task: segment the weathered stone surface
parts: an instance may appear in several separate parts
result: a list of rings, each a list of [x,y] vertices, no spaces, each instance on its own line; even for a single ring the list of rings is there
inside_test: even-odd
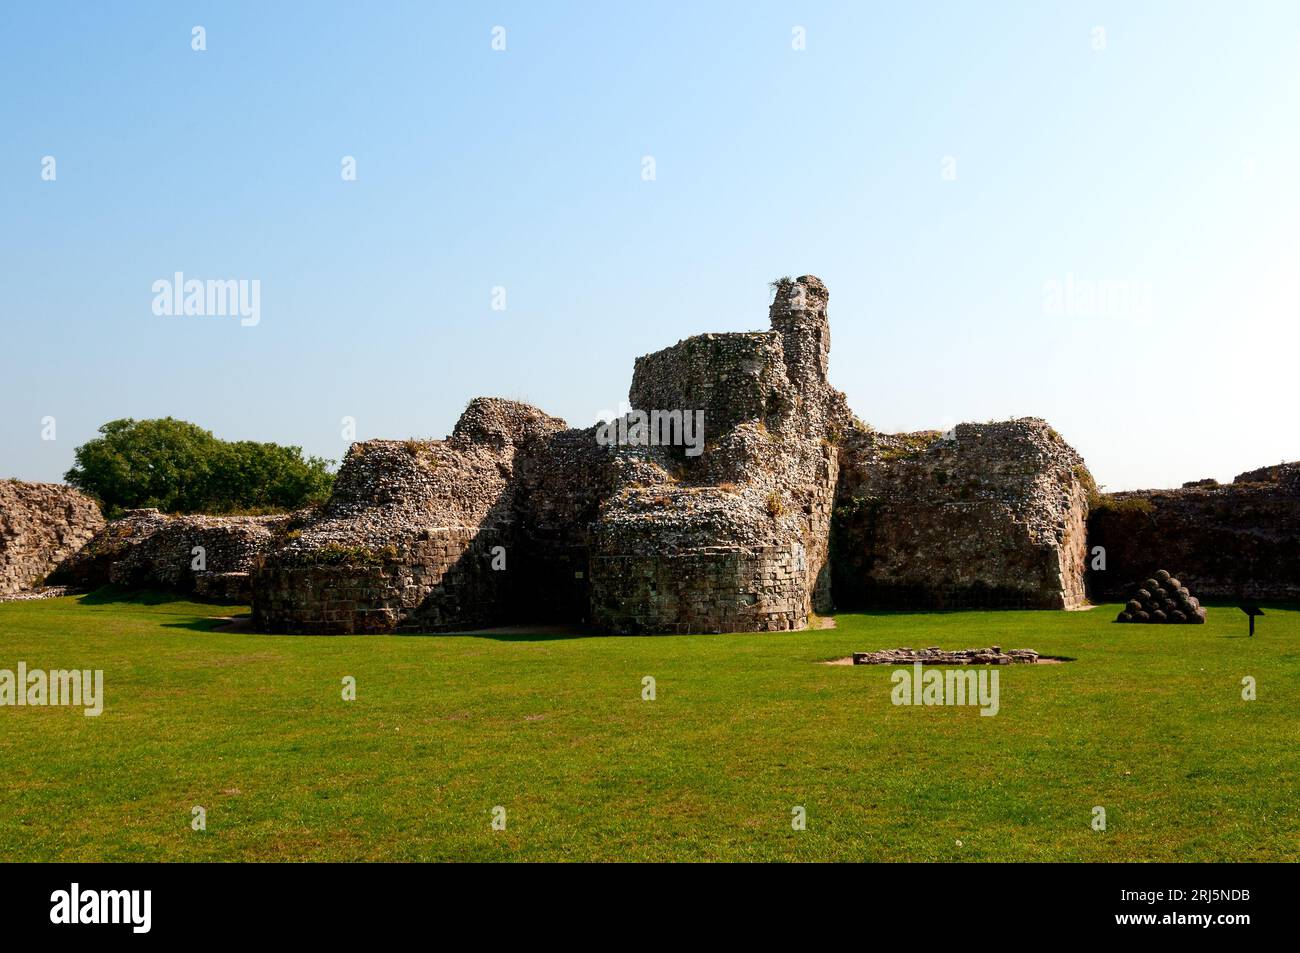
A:
[[[924,665],[954,665],[958,666],[975,665],[1036,664],[1041,656],[1031,649],[1014,649],[1004,652],[999,645],[993,647],[947,651],[934,647],[919,650],[910,648],[891,649],[872,652],[856,652],[852,654],[853,665],[909,665],[919,662]]]
[[[843,400],[824,380],[829,339],[824,286],[808,277],[779,283],[768,332],[697,337],[638,361],[630,396],[634,409],[704,413],[708,452],[688,455],[687,446],[622,444],[598,440],[598,427],[577,430],[526,405],[491,399],[474,400],[446,442],[373,441],[352,447],[327,506],[295,530],[253,575],[255,622],[269,631],[346,633],[441,629],[527,620],[589,622],[613,633],[800,629],[815,605],[829,609],[826,537],[838,460],[827,438],[833,421],[844,419]]]
[[[1017,608],[1072,608],[1085,603],[1083,580],[1089,478],[1080,456],[1043,420],[1028,418],[998,423],[961,424],[945,435],[935,432],[885,436],[854,427],[844,437],[832,540],[836,600],[838,607],[882,606],[916,608],[998,607]]]
[[[1087,573],[1089,591],[1097,599],[1126,598],[1161,566],[1174,566],[1182,583],[1200,597],[1214,599],[1300,601],[1300,463],[1289,463],[1243,473],[1230,484],[1202,482],[1179,489],[1131,491],[1105,495],[1089,516],[1089,545],[1105,547],[1106,569]]]
[[[643,457],[656,466],[627,476],[599,512],[592,557],[592,615],[597,626],[615,632],[771,631],[804,628],[811,612],[831,610],[827,544],[832,500],[839,471],[839,456],[830,438],[850,420],[841,394],[831,388],[826,377],[830,338],[826,289],[817,278],[806,276],[777,283],[768,332],[698,336],[638,360],[630,396],[634,408],[703,408],[708,434],[706,452],[692,459],[679,448],[652,448]]]
[[[131,588],[160,588],[201,595],[217,591],[219,598],[246,601],[251,598],[247,575],[261,555],[273,548],[277,532],[288,524],[291,516],[245,516],[165,515],[154,509],[129,510],[123,517],[108,524],[50,576],[50,581],[89,589],[110,583]],[[239,574],[217,586],[204,578],[213,574]],[[196,568],[196,547],[202,547],[202,568]]]
[[[137,510],[108,526],[50,578],[73,585],[162,586],[216,599],[253,599],[255,624],[271,632],[339,633],[439,630],[517,622],[578,622],[619,634],[802,629],[813,612],[832,610],[832,580],[839,605],[1072,607],[1083,600],[1084,525],[1089,478],[1078,455],[1039,419],[959,426],[949,434],[880,435],[857,423],[827,379],[830,341],[827,289],[815,276],[775,281],[767,331],[698,335],[637,360],[629,396],[633,411],[622,420],[578,430],[518,401],[480,398],[471,402],[446,441],[374,440],[352,445],[326,505],[279,518],[172,516]],[[630,441],[638,426],[676,415],[673,432]],[[703,420],[699,442],[681,423]],[[194,547],[203,547],[207,565],[193,566]]]
[[[214,601],[248,603],[251,599],[251,588],[250,573],[246,571],[230,571],[228,572],[196,572],[194,576],[194,594],[200,598]]]
[[[0,602],[35,601],[66,596],[81,591],[72,587],[64,586],[42,586],[37,588],[4,594],[0,594]]]
[[[826,288],[817,278],[777,281],[767,332],[699,335],[637,360],[630,395],[632,423],[639,412],[704,412],[704,452],[696,454],[688,441],[610,442],[608,425],[577,429],[521,403],[483,398],[474,400],[446,441],[373,441],[353,445],[325,507],[300,517],[252,573],[255,622],[268,631],[341,633],[433,630],[528,621],[588,622],[609,632],[767,631],[803,628],[812,612],[832,609],[829,539],[837,486],[842,504],[885,497],[888,518],[867,528],[847,520],[836,539],[851,596],[866,584],[898,594],[914,586],[948,604],[975,593],[997,593],[999,604],[1069,607],[1082,598],[1083,463],[1041,420],[959,428],[953,443],[903,462],[892,450],[911,442],[856,430],[842,395],[827,383],[830,338]],[[946,474],[961,476],[961,484],[941,490]]]
[[[0,595],[19,593],[40,586],[64,559],[75,553],[104,526],[105,521],[96,502],[72,488],[62,485],[0,480]]]
[[[331,498],[321,510],[298,519],[281,546],[266,558],[252,577],[255,624],[270,632],[365,633],[486,625],[509,620],[516,607],[512,586],[527,573],[511,566],[517,519],[515,463],[520,453],[564,428],[564,423],[518,402],[480,398],[472,402],[446,441],[370,441],[353,445],[340,471]],[[495,555],[506,559],[504,570],[491,567]]]

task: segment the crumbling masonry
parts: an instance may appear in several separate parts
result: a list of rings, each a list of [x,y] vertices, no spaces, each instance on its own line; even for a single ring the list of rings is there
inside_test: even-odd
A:
[[[832,609],[832,576],[840,605],[907,599],[909,604],[1069,607],[1082,602],[1086,472],[1078,455],[1040,420],[958,427],[952,434],[881,437],[857,423],[827,379],[830,342],[826,289],[816,277],[777,281],[768,332],[699,335],[636,361],[621,442],[600,425],[578,430],[519,402],[474,399],[446,441],[368,441],[351,447],[331,498],[318,512],[297,514],[251,573],[255,625],[272,632],[336,633],[443,630],[524,622],[586,623],[604,632],[645,633],[791,630],[806,627],[812,614]],[[692,453],[684,440],[647,440],[639,414],[704,411],[704,452]]]
[[[0,484],[0,597],[41,586],[63,561],[76,553],[104,527],[105,522],[97,503],[70,487],[56,484],[26,483],[15,480],[2,480]]]
[[[110,584],[132,589],[161,588],[221,601],[248,602],[251,598],[250,576],[263,554],[273,549],[292,518],[288,516],[216,516],[198,515],[168,516],[155,509],[132,509],[106,527],[49,575],[47,582],[88,590]]]
[[[580,430],[527,405],[500,399],[475,398],[445,441],[373,440],[352,445],[325,505],[278,517],[170,516],[142,509],[104,527],[93,502],[65,487],[12,483],[0,489],[0,593],[40,583],[161,587],[253,604],[255,625],[275,633],[353,633],[460,630],[494,625],[560,622],[619,634],[803,629],[814,613],[873,606],[912,608],[1072,608],[1086,603],[1085,577],[1095,597],[1146,577],[1163,561],[1206,594],[1294,597],[1300,522],[1300,487],[1294,465],[1244,475],[1231,487],[1209,486],[1098,498],[1081,457],[1042,419],[959,425],[946,433],[879,434],[855,419],[827,378],[830,344],[826,289],[817,277],[776,281],[768,331],[700,335],[636,360],[630,391],[631,414]],[[1109,550],[1110,572],[1084,572],[1091,546]],[[687,426],[703,416],[703,435]]]
[[[1191,482],[1178,489],[1127,491],[1102,497],[1089,515],[1089,546],[1102,546],[1108,559],[1105,571],[1089,571],[1089,588],[1094,598],[1124,600],[1165,565],[1198,597],[1244,602],[1273,601],[1300,602],[1300,463],[1286,463],[1239,474],[1231,484],[1220,484],[1212,479]]]

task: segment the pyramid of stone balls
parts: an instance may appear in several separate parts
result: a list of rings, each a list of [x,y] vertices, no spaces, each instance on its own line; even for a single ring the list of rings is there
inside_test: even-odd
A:
[[[1116,621],[1124,623],[1165,623],[1200,624],[1205,622],[1207,613],[1198,601],[1180,581],[1165,570],[1160,570],[1151,578],[1145,580],[1132,596],[1118,616]]]

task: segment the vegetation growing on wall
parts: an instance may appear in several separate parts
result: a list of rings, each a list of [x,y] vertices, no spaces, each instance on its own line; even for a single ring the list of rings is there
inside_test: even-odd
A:
[[[1109,512],[1117,514],[1142,514],[1149,515],[1154,512],[1154,506],[1149,499],[1142,497],[1118,497],[1108,494],[1100,493],[1090,500],[1090,510],[1094,512]]]

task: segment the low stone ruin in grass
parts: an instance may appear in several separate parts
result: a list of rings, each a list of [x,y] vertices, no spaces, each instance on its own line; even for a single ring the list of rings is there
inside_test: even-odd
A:
[[[906,665],[916,663],[927,665],[980,665],[1033,664],[1040,660],[1039,653],[1028,649],[1012,649],[1004,652],[1000,646],[948,651],[935,647],[918,650],[910,648],[889,649],[873,652],[856,652],[852,654],[853,665]]]
[[[1115,621],[1122,623],[1151,623],[1200,624],[1205,622],[1207,613],[1198,601],[1180,581],[1165,570],[1160,570],[1151,578],[1145,580],[1132,596]]]

